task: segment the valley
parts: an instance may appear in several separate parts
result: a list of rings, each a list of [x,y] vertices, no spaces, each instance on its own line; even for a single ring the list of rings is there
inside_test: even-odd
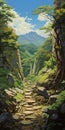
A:
[[[36,20],[32,23],[33,19],[28,17],[24,15],[20,16],[16,11],[3,0],[0,0],[0,130],[65,130],[65,62],[65,44],[65,24],[64,20],[65,16],[65,4],[64,0],[60,1],[54,0],[53,6],[47,4],[43,6],[38,7],[38,8],[33,10],[31,16],[35,15]],[[39,29],[40,23],[42,23],[42,21],[44,26]],[[36,26],[32,24],[36,21]],[[42,36],[42,32],[40,31],[43,31],[43,38]],[[17,7],[19,6],[16,3]]]

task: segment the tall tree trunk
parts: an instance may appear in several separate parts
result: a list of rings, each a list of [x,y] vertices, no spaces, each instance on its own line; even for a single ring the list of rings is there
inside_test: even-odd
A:
[[[55,32],[54,37],[55,40],[53,40],[54,51],[57,61],[57,72],[56,76],[54,80],[54,86],[59,86],[60,82],[64,80],[65,80],[65,33],[64,35],[65,31],[65,27],[64,29],[65,24],[65,20],[63,20],[63,16],[61,19],[61,16],[56,16],[58,15],[54,14],[55,19],[54,22],[54,34]],[[57,10],[55,9],[60,8],[61,5],[64,1],[65,3],[65,0],[54,0],[54,10]]]

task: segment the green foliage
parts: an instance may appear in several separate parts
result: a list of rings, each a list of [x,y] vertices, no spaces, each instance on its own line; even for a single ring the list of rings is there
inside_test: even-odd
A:
[[[51,32],[52,28],[52,23],[47,24],[49,25],[44,26],[41,28],[40,29],[40,30],[44,30],[45,32],[46,33]]]
[[[31,74],[27,75],[26,80],[30,80],[34,82],[36,82],[37,78],[38,77],[32,74],[30,75]]]
[[[14,81],[13,87],[23,88],[24,86],[22,82],[21,83],[21,79],[20,81],[16,76],[16,74],[15,76],[12,72],[11,75]]]
[[[56,62],[54,57],[52,56],[50,56],[49,60],[44,62],[44,66],[39,72],[38,77],[38,81],[40,84],[48,82],[50,77],[55,74],[56,70]]]
[[[19,88],[23,88],[24,86],[22,82],[16,78],[14,84],[14,86]]]
[[[12,8],[6,4],[6,3],[4,0],[0,0],[0,27],[1,29],[4,25],[5,27],[5,25],[8,21],[12,21],[12,19],[14,16],[14,14],[12,12]],[[3,25],[3,26],[2,27],[2,25]]]
[[[0,34],[0,42],[1,44],[0,45],[3,46],[3,49],[5,44],[9,46],[11,46],[15,48],[18,48],[19,46],[19,44],[17,42],[17,37],[13,29],[9,27],[4,27]]]
[[[30,53],[26,51],[25,53],[24,51],[24,55],[21,56],[23,56],[22,59],[22,65],[25,78],[30,72],[30,66],[33,62],[33,60],[34,60],[32,55],[30,55]]]
[[[23,100],[23,95],[21,93],[17,92],[17,93],[14,97],[15,100],[16,98],[16,102],[18,100]]]
[[[24,86],[22,82],[8,69],[0,68],[0,88],[6,89],[4,88],[14,87],[23,88]],[[11,76],[13,80],[13,84],[9,81],[8,76],[9,74]]]
[[[51,69],[43,68],[43,69],[39,71],[38,78],[38,82],[41,84],[45,83],[49,83],[50,76],[51,78],[53,74],[54,75],[56,71],[55,67],[54,69],[49,68]],[[45,70],[46,70],[46,71],[45,72]]]
[[[52,43],[51,45],[52,40],[50,38],[50,37],[46,39],[42,45],[38,50],[35,57],[36,57],[37,63],[36,63],[38,68],[39,68],[40,71],[44,66],[44,62],[49,60],[51,54],[52,48]]]
[[[4,88],[4,89],[9,87],[9,82],[7,82],[7,75],[9,72],[9,70],[7,69],[0,68],[0,88]]]
[[[37,46],[36,49],[34,45],[32,49],[32,45],[31,44],[29,48],[29,45],[22,45],[20,49],[21,51],[21,55],[22,65],[25,78],[30,72],[30,67],[32,63],[33,65],[34,61],[35,53],[37,49]]]
[[[37,51],[38,47],[36,45],[32,44],[23,44],[20,46],[20,50],[25,53],[26,51],[29,52],[30,55],[35,53]]]
[[[53,11],[52,12],[53,8],[52,6],[41,6],[39,7],[33,11],[33,14],[41,14],[39,13],[51,14]]]
[[[12,22],[12,19],[15,17],[11,7],[8,5],[7,4],[5,1],[1,0],[0,3],[0,44],[1,48],[4,48],[5,44],[8,44],[10,46],[14,46],[12,47],[18,48],[19,46],[17,42],[17,37],[14,31],[11,27],[9,27],[8,23],[9,21]]]
[[[65,90],[61,92],[58,96],[56,101],[51,107],[51,109],[55,110],[56,109],[65,101]]]
[[[3,75],[5,75],[9,73],[9,70],[8,69],[4,69],[0,67],[0,76]]]
[[[65,26],[64,22],[65,16],[65,2],[60,2],[58,5],[58,2],[54,10],[55,21],[54,25],[55,27],[55,23],[57,25],[58,23],[59,28],[61,24],[64,24]],[[64,34],[65,30],[63,27],[63,32]],[[64,36],[65,38],[65,35]]]
[[[61,85],[63,88],[64,90],[65,88],[65,81],[64,79],[61,83]]]
[[[49,68],[54,69],[54,67],[56,64],[56,59],[51,55],[49,60],[47,61],[45,61],[44,65],[47,69],[51,69]]]

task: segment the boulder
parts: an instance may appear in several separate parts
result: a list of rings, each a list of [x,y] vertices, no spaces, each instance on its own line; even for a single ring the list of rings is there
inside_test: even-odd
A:
[[[38,87],[38,94],[44,96],[45,99],[49,99],[49,96],[45,88],[43,87]]]
[[[13,121],[12,117],[11,116],[8,112],[5,112],[1,114],[0,117],[0,125],[6,123],[7,122],[12,123]]]
[[[56,100],[58,95],[51,95],[49,98],[49,99],[48,103],[53,104]]]

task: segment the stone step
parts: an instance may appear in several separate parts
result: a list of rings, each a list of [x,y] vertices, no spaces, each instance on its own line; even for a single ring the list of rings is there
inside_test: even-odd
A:
[[[35,106],[34,105],[33,110],[38,110],[42,108],[41,106]]]
[[[23,124],[24,126],[33,124],[34,123],[30,120],[22,120],[21,122],[22,126]]]
[[[38,106],[38,104],[35,100],[35,104],[34,102],[33,106]]]
[[[28,99],[33,97],[30,96],[32,95],[26,95],[25,98],[29,98]]]
[[[31,89],[26,89],[25,92],[31,92],[33,90]]]
[[[26,102],[31,105],[36,102],[34,101],[36,100],[31,99],[27,99]]]
[[[32,107],[28,107],[27,106],[26,111],[32,111],[34,109]]]
[[[26,104],[25,107],[29,108],[34,107],[32,105]]]
[[[25,106],[26,104],[26,102],[22,102],[21,104],[20,102],[20,106]]]
[[[30,115],[35,113],[32,111],[26,111],[22,112],[26,115]]]
[[[34,120],[36,118],[35,115],[29,115],[31,116],[26,116],[25,119],[32,120]]]
[[[32,92],[27,92],[26,91],[25,96],[28,96],[32,94]]]

